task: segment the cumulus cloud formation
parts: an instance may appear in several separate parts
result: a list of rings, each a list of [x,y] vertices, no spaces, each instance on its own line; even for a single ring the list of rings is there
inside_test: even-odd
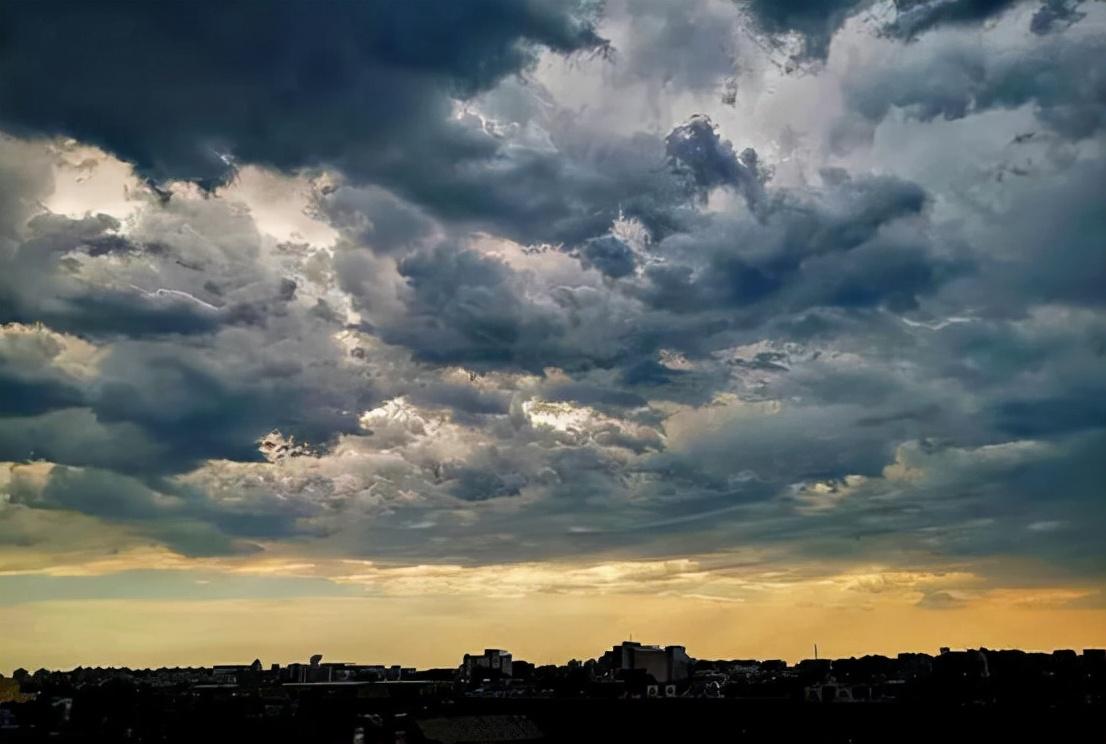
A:
[[[798,57],[825,58],[835,34],[849,18],[862,17],[880,32],[899,39],[910,40],[930,31],[944,27],[974,27],[998,17],[1022,4],[1034,4],[1019,0],[894,0],[890,2],[874,2],[870,0],[832,0],[825,2],[806,0],[749,0],[746,7],[757,28],[770,36],[793,35],[799,37]],[[1081,19],[1080,0],[1047,0],[1039,4],[1031,22],[1033,33],[1049,33],[1054,24],[1073,23]]]
[[[909,2],[590,2],[502,1],[260,5],[246,0],[200,10],[176,3],[0,3],[0,570],[42,571],[118,554],[95,570],[259,571],[278,562],[312,591],[477,591],[622,592],[638,581],[724,602],[760,597],[778,576],[867,596],[887,592],[920,609],[956,609],[1026,584],[1065,586],[1078,597],[1101,588],[1106,378],[1104,162],[1106,6],[1099,3],[944,0]]]
[[[848,83],[846,93],[851,108],[869,121],[879,121],[896,108],[919,120],[958,119],[990,109],[1032,106],[1042,125],[1074,141],[1093,136],[1106,124],[1106,99],[1100,66],[1092,63],[1106,52],[1103,36],[1090,29],[1080,29],[1069,36],[1051,36],[1028,43],[1003,39],[981,43],[969,33],[931,39],[908,48],[899,64],[892,68],[871,68]]]
[[[603,44],[591,27],[592,11],[583,3],[481,1],[462,4],[431,1],[410,3],[356,3],[321,13],[310,3],[286,3],[271,9],[249,1],[202,10],[189,6],[108,2],[84,6],[63,2],[52,5],[4,4],[3,119],[7,129],[72,136],[99,145],[136,164],[142,173],[156,179],[183,178],[213,184],[227,179],[235,159],[287,167],[341,162],[353,170],[393,170],[401,164],[382,151],[391,150],[401,161],[414,155],[412,147],[442,147],[448,155],[479,159],[493,154],[495,143],[449,117],[449,96],[477,93],[531,63],[539,45],[567,53]],[[44,57],[35,52],[46,46],[54,52]],[[410,145],[386,147],[398,139]]]

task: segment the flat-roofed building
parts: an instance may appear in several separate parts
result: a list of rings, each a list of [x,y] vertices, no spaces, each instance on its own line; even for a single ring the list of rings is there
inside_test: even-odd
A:
[[[486,674],[490,673],[508,677],[512,676],[512,656],[510,652],[500,649],[485,649],[482,654],[465,654],[462,663],[462,672],[466,680],[479,678],[481,674]]]
[[[599,664],[601,668],[614,675],[621,671],[639,671],[650,675],[659,683],[677,682],[689,679],[691,662],[683,646],[673,645],[663,647],[656,645],[646,645],[632,641],[627,641],[615,646],[601,657]]]

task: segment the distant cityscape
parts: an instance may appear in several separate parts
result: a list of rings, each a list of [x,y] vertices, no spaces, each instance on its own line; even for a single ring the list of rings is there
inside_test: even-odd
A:
[[[732,713],[755,741],[757,721],[786,712],[800,727],[822,719],[828,710],[850,710],[831,719],[843,726],[840,741],[863,741],[867,723],[906,710],[954,711],[964,725],[986,722],[987,712],[1038,711],[1043,715],[1100,716],[1106,706],[1106,649],[1060,650],[1046,653],[986,648],[829,659],[809,658],[792,665],[782,660],[692,658],[683,645],[655,645],[625,640],[594,658],[557,665],[535,665],[497,647],[462,655],[457,666],[431,669],[325,660],[321,654],[289,665],[252,663],[146,669],[79,667],[66,671],[17,669],[8,677],[0,676],[0,740],[103,741],[196,741],[228,738],[369,743],[543,741],[573,740],[565,715],[589,722],[574,738],[582,741],[613,727],[623,731],[676,725],[681,716],[691,716],[683,723],[725,728]],[[832,725],[824,737],[834,740]]]

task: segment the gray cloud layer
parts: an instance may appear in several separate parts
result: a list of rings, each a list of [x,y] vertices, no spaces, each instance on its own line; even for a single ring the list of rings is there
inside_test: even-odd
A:
[[[902,2],[872,28],[850,22],[881,8],[871,3],[694,3],[686,14],[663,2],[622,3],[605,15],[590,3],[360,3],[320,14],[293,2],[261,15],[252,3],[232,3],[199,15],[185,5],[0,4],[0,128],[0,205],[0,461],[55,463],[46,476],[14,468],[2,509],[83,512],[189,555],[235,554],[294,539],[307,551],[408,561],[494,562],[583,555],[672,555],[756,547],[814,559],[948,564],[1016,557],[1037,561],[1041,572],[1101,583],[1101,450],[1106,423],[1103,213],[1102,13],[1089,3]],[[161,185],[130,193],[131,216],[50,212],[44,206],[67,177],[54,134],[100,146]],[[257,203],[235,197],[234,165],[271,167],[303,188],[311,218],[332,228],[332,245],[273,238]],[[801,35],[803,55],[827,66],[781,75],[739,40],[749,34]],[[656,128],[628,120],[628,80],[662,96],[673,112]],[[592,92],[565,92],[580,66],[595,70]],[[882,64],[849,66],[833,56],[836,43],[855,56]],[[900,135],[927,157],[885,149]],[[1029,126],[999,145],[989,132]]]

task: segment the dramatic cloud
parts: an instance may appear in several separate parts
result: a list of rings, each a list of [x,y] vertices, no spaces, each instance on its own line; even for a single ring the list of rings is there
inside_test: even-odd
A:
[[[1013,108],[1030,105],[1043,126],[1074,140],[1093,136],[1106,125],[1106,80],[1100,66],[1093,62],[1106,54],[1106,41],[1097,30],[1081,29],[1072,36],[1050,36],[1031,44],[1005,39],[982,43],[968,34],[932,38],[908,48],[893,67],[873,65],[847,82],[846,95],[850,107],[866,120],[877,122],[886,117],[892,108],[902,109],[905,115],[927,121],[936,118],[957,119],[994,108]]]
[[[472,95],[533,62],[538,44],[563,52],[597,48],[603,43],[591,28],[589,10],[584,3],[480,1],[460,4],[431,0],[408,3],[354,3],[321,14],[312,2],[290,2],[271,8],[248,1],[199,10],[192,6],[106,2],[93,5],[5,3],[2,18],[4,33],[0,63],[5,72],[0,98],[4,126],[11,131],[68,135],[93,143],[137,164],[140,172],[155,179],[184,178],[215,184],[229,177],[232,159],[289,167],[340,163],[356,172],[396,173],[416,165],[414,150],[428,148],[449,157],[484,159],[495,154],[495,141],[450,118],[450,97]]]
[[[1100,196],[1106,179],[1105,4],[1062,0],[872,2],[424,0],[341,4],[229,2],[210,7],[112,2],[0,3],[0,569],[7,586],[34,599],[373,597],[404,603],[425,595],[563,598],[583,603],[612,594],[715,614],[737,602],[775,619],[808,602],[838,625],[842,606],[907,613],[969,616],[1042,603],[1058,611],[1094,603],[1105,585],[1101,454],[1106,436],[1106,217]]]

